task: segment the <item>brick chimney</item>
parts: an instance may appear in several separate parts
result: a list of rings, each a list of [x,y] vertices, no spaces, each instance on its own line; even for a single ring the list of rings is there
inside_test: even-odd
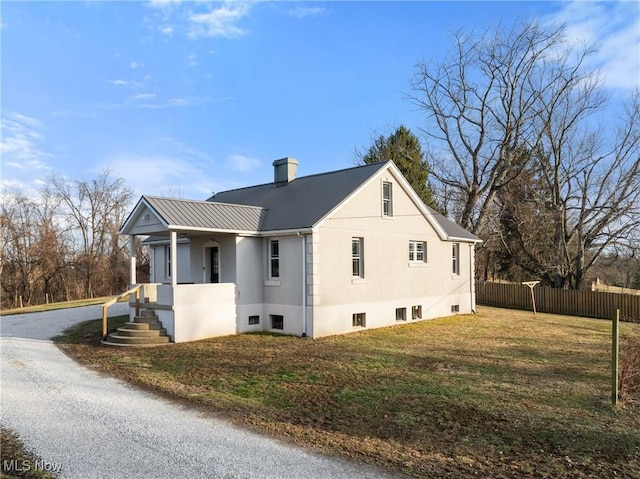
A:
[[[277,186],[282,186],[287,184],[295,179],[297,171],[298,162],[295,158],[286,157],[281,159],[280,159],[273,162],[274,170],[274,184]]]

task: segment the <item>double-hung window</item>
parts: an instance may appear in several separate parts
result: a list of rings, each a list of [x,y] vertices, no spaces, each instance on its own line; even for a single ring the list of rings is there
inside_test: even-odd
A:
[[[458,243],[453,243],[452,248],[452,273],[456,275],[460,275],[460,244]]]
[[[393,202],[392,183],[386,181],[382,183],[382,207],[383,217],[393,217]]]
[[[427,262],[427,251],[426,242],[416,241],[409,241],[409,262]]]
[[[273,279],[277,279],[280,277],[279,270],[279,240],[269,240],[269,277]]]
[[[363,242],[363,238],[352,238],[352,276],[355,277],[364,278],[364,269]]]
[[[171,275],[171,246],[167,245],[164,247],[165,261],[165,277],[170,279]]]

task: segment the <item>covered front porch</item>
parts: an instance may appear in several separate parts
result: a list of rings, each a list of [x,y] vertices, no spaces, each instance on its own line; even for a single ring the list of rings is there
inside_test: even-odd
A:
[[[152,310],[173,342],[184,342],[237,333],[238,297],[238,249],[246,248],[242,243],[250,243],[253,252],[260,243],[255,236],[263,212],[262,208],[242,207],[205,202],[143,196],[119,232],[129,235],[130,265],[130,282],[132,286],[138,285],[136,274],[136,237],[144,237],[151,250],[151,283],[142,284],[139,307],[144,310]],[[241,214],[241,225],[248,229],[229,228],[228,219],[229,214],[237,216]],[[133,302],[130,314],[131,322],[137,317]]]
[[[150,283],[142,285],[140,308],[153,311],[173,342],[179,342],[192,341],[211,337],[235,334],[237,330],[237,286],[233,283],[189,284],[168,284]],[[130,312],[131,322],[135,317],[135,304],[131,303]]]

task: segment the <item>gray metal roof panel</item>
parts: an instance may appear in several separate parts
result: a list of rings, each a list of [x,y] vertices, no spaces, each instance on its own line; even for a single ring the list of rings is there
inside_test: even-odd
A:
[[[149,196],[142,197],[169,225],[190,228],[212,229],[249,232],[288,230],[313,227],[337,206],[376,173],[386,166],[385,162],[373,164],[297,178],[287,184],[277,186],[272,183],[243,188],[217,193],[206,201],[199,201]],[[477,242],[479,238],[431,208],[427,207],[449,240],[457,240]]]
[[[448,239],[455,239],[466,240],[476,242],[482,241],[476,236],[431,208],[427,206],[427,207],[438,223],[443,229]]]
[[[259,231],[266,213],[264,208],[258,207],[205,201],[185,200],[181,199],[150,196],[143,196],[149,205],[171,226],[180,226],[195,228],[235,231]]]
[[[258,206],[268,209],[262,227],[262,231],[286,230],[312,227],[316,224],[368,179],[386,166],[386,162],[367,165],[297,178],[286,184],[277,187],[272,183],[222,192],[216,194],[207,200],[224,203]]]

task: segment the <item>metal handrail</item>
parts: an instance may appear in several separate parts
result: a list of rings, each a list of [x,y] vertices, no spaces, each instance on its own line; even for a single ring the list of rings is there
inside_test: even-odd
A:
[[[113,298],[102,305],[103,318],[103,337],[106,338],[108,329],[108,321],[107,317],[108,307],[114,304],[119,300],[124,297],[131,294],[135,293],[136,297],[136,316],[139,316],[140,312],[140,290],[143,285],[142,284],[133,287],[128,290],[120,295]]]

